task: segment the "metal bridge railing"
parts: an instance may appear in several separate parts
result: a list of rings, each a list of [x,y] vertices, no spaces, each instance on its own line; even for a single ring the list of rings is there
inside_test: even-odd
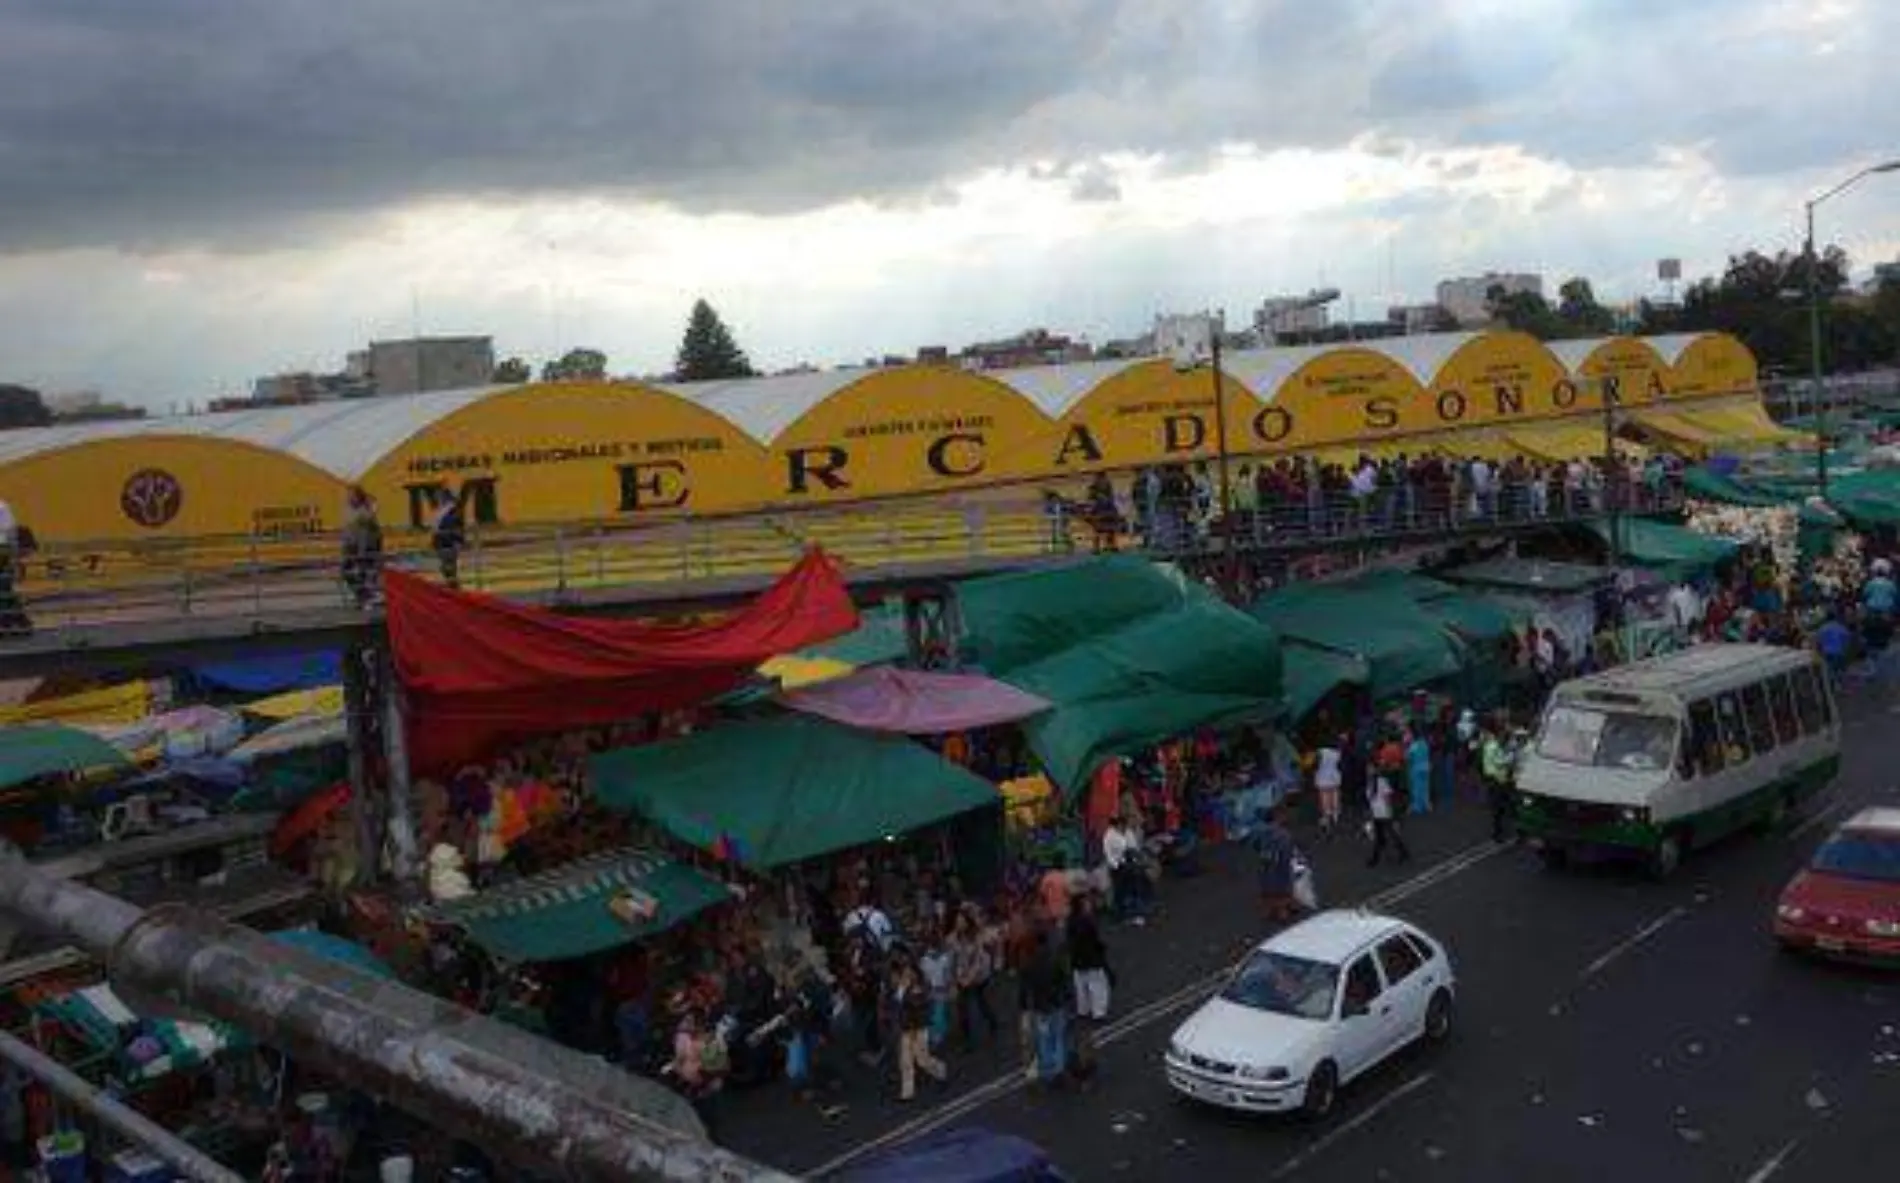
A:
[[[1101,513],[1084,502],[1058,497],[872,504],[835,509],[678,520],[642,525],[605,521],[469,529],[454,557],[460,587],[497,594],[554,599],[589,591],[691,586],[781,573],[808,545],[821,545],[852,572],[877,572],[935,564],[1010,565],[1116,548],[1170,557],[1400,545],[1439,536],[1522,529],[1603,518],[1615,506],[1635,512],[1667,511],[1682,504],[1679,485],[1534,493],[1520,486],[1480,497],[1421,488],[1387,488],[1369,496],[1277,497],[1217,521],[1198,520],[1189,507],[1162,505],[1153,514]],[[182,617],[232,617],[294,624],[300,615],[361,607],[345,575],[340,534],[290,537],[206,538],[164,543],[52,544],[20,561],[14,575],[18,604],[36,633],[140,624]],[[426,530],[390,530],[383,552],[361,581],[373,589],[380,563],[439,579],[444,571]]]

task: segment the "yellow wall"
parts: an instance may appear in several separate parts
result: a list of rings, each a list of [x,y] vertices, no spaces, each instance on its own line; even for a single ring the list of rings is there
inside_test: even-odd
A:
[[[674,395],[633,383],[579,383],[528,386],[471,405],[420,431],[375,465],[361,483],[377,500],[384,523],[419,525],[427,521],[428,495],[442,489],[463,498],[466,519],[481,524],[610,519],[625,514],[660,512],[717,512],[759,504],[770,499],[765,450],[721,416]]]
[[[836,391],[763,443],[718,414],[673,394],[636,383],[535,384],[488,397],[430,425],[374,463],[361,482],[377,497],[387,527],[423,522],[428,490],[442,487],[463,499],[469,521],[480,524],[621,520],[636,516],[709,513],[934,492],[1216,457],[1218,431],[1208,371],[1179,372],[1165,359],[1129,363],[1091,389],[1057,422],[999,380],[946,367],[909,367],[867,374]],[[1756,363],[1739,341],[1717,333],[1693,342],[1670,367],[1642,340],[1618,337],[1602,344],[1571,374],[1538,341],[1509,332],[1481,334],[1450,355],[1426,383],[1376,347],[1344,346],[1319,354],[1268,390],[1251,390],[1230,374],[1222,382],[1229,450],[1235,457],[1456,448],[1573,415],[1595,422],[1601,378],[1615,377],[1626,405],[1753,394]],[[84,442],[0,467],[0,495],[48,542],[320,533],[338,528],[345,483],[299,460],[226,439],[153,435]]]
[[[1208,369],[1180,371],[1168,360],[1156,359],[1133,363],[1102,382],[1075,403],[1059,422],[1045,472],[1063,473],[1167,462],[1181,463],[1217,458],[1220,423],[1215,413],[1213,378]],[[1231,453],[1244,449],[1247,427],[1262,404],[1239,382],[1224,374],[1221,388]]]
[[[143,436],[100,440],[38,454],[0,468],[0,495],[42,540],[83,539],[138,541],[210,536],[293,535],[337,529],[347,487],[334,477],[295,458],[237,441],[191,436]]]
[[[1759,374],[1753,354],[1738,340],[1727,334],[1712,333],[1704,336],[1689,345],[1677,359],[1670,372],[1669,391],[1671,398],[1699,398],[1755,393]]]
[[[1002,383],[950,367],[920,366],[874,372],[833,393],[779,433],[772,443],[770,471],[763,475],[761,498],[801,504],[952,490],[962,487],[1033,478],[1049,471],[1051,424],[1033,403]]]

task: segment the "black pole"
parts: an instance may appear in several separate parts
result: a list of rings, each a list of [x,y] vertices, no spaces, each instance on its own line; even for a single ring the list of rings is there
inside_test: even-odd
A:
[[[1219,520],[1222,533],[1222,544],[1226,554],[1227,583],[1232,595],[1239,597],[1239,586],[1238,553],[1234,545],[1227,423],[1224,398],[1224,381],[1222,368],[1224,317],[1222,312],[1214,317],[1211,324],[1211,372],[1215,414],[1220,515]]]

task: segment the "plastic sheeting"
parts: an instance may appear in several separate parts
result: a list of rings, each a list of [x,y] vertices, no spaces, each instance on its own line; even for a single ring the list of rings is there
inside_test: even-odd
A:
[[[423,772],[439,771],[479,757],[505,743],[541,733],[620,721],[646,712],[697,704],[736,688],[770,657],[851,632],[859,619],[840,571],[826,555],[813,548],[783,577],[743,609],[708,623],[668,623],[573,616],[446,588],[397,571],[385,572],[386,618],[398,676],[409,694],[410,763]]]
[[[930,1134],[897,1147],[831,1177],[834,1183],[1065,1183],[1065,1178],[1042,1149],[1024,1139],[975,1128],[959,1128]]]
[[[113,745],[85,730],[54,724],[36,724],[27,726],[0,729],[0,789],[9,788],[43,776],[84,772],[94,769],[119,767],[128,763],[124,754]]]
[[[1049,701],[1006,684],[980,676],[897,670],[881,666],[785,695],[783,701],[789,708],[865,730],[918,735],[943,734],[1019,721],[1051,709]]]
[[[686,738],[613,751],[593,757],[588,769],[595,795],[605,807],[644,816],[684,842],[756,870],[767,870],[898,835],[1001,800],[996,787],[910,740],[852,730],[820,719],[791,715],[719,727]]]
[[[264,719],[283,720],[306,715],[341,715],[344,709],[344,692],[342,686],[331,685],[287,692],[252,702],[244,706],[243,713]]]
[[[263,655],[227,662],[201,664],[192,668],[192,675],[201,682],[229,691],[248,694],[267,694],[340,683],[342,679],[341,655],[334,650],[302,653]]]
[[[960,584],[958,591],[968,649],[991,675],[1052,702],[1055,709],[1024,724],[1031,748],[1047,773],[1066,793],[1075,794],[1102,763],[1204,727],[1226,727],[1275,718],[1281,710],[1282,674],[1279,640],[1273,632],[1196,585],[1178,583],[1146,560],[1117,556],[1059,569],[989,577]]]
[[[48,699],[29,701],[0,709],[0,726],[41,723],[129,724],[144,718],[151,709],[153,700],[149,684],[143,680]]]

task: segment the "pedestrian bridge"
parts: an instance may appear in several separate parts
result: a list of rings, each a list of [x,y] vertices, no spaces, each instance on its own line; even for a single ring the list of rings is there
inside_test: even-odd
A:
[[[457,558],[461,587],[528,602],[579,610],[665,613],[718,608],[764,588],[812,544],[824,547],[838,562],[854,589],[867,599],[983,573],[1062,564],[1109,545],[1194,564],[1284,564],[1311,552],[1368,550],[1541,529],[1557,524],[1598,520],[1610,512],[1603,496],[1533,514],[1527,506],[1456,507],[1370,506],[1347,499],[1235,515],[1232,529],[1194,530],[1176,523],[1145,538],[1130,533],[1102,534],[1079,508],[1015,490],[984,498],[892,502],[844,509],[679,519],[651,525],[609,521],[473,528]],[[286,537],[213,538],[143,545],[66,543],[48,546],[25,559],[16,583],[32,632],[0,638],[0,675],[19,676],[121,665],[188,648],[197,660],[209,659],[208,651],[327,647],[381,626],[376,604],[358,605],[343,577],[339,535]],[[382,561],[429,577],[439,572],[426,530],[388,532]],[[1679,490],[1643,491],[1635,512],[1666,510],[1680,503]]]

